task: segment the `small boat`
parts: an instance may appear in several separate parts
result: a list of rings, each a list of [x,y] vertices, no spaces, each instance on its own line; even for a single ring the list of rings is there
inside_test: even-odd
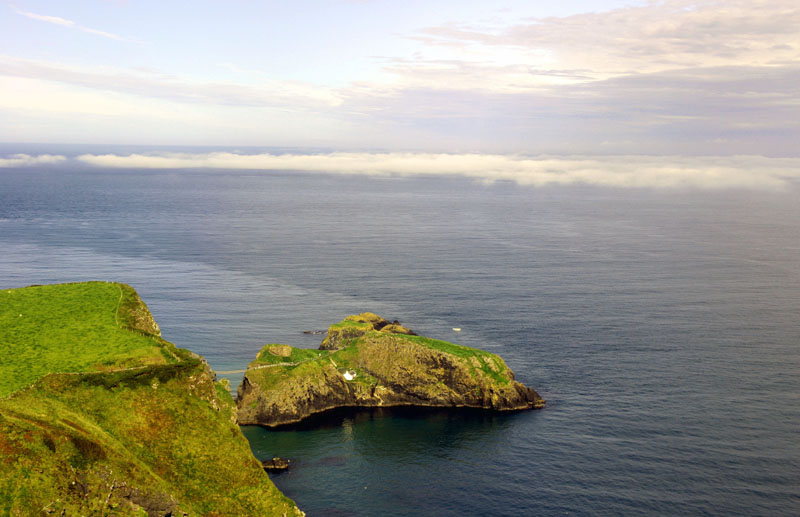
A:
[[[462,329],[459,327],[454,327],[451,329],[455,332],[461,332]]]

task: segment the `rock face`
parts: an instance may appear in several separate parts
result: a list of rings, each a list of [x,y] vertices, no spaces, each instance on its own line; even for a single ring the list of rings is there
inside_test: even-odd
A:
[[[344,320],[337,324],[331,325],[320,347],[321,350],[338,350],[346,347],[349,341],[362,336],[371,331],[378,331],[390,334],[398,334],[415,335],[415,333],[401,325],[398,321],[390,322],[379,316],[373,313],[368,312],[349,316]]]
[[[262,461],[262,466],[265,471],[281,472],[289,469],[290,464],[290,460],[284,459],[277,457],[272,457],[274,458]]]
[[[496,410],[519,410],[543,407],[545,401],[533,390],[514,380],[514,374],[498,356],[484,351],[418,336],[397,322],[391,323],[372,313],[350,316],[340,323],[332,325],[318,353],[308,350],[290,355],[300,358],[297,362],[276,364],[262,351],[257,360],[251,363],[238,390],[238,423],[273,426],[297,422],[310,415],[338,407],[370,407],[403,405],[482,408]],[[343,374],[348,371],[356,372],[355,379],[347,380]]]

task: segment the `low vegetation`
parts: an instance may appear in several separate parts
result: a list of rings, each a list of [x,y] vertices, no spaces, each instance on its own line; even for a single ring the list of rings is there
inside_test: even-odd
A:
[[[172,347],[160,338],[157,327],[132,288],[122,284],[92,282],[83,283],[40,286],[0,291],[0,346],[3,352],[0,358],[0,397],[29,385],[48,373],[99,371],[151,364],[163,364],[177,360],[171,351]]]
[[[250,368],[266,365],[276,365],[260,373],[251,370],[248,375],[257,377],[263,382],[273,384],[281,378],[287,378],[293,375],[305,375],[314,370],[318,370],[329,364],[342,371],[352,370],[360,374],[356,379],[361,382],[371,378],[377,385],[377,380],[366,372],[360,359],[364,349],[383,340],[406,341],[433,350],[465,359],[469,362],[467,367],[472,370],[478,370],[502,385],[510,383],[512,379],[504,362],[499,356],[477,349],[422,336],[399,334],[387,334],[379,331],[367,330],[363,335],[348,340],[341,349],[334,351],[322,351],[315,349],[303,349],[291,347],[287,345],[266,345],[259,353],[256,360],[250,363]],[[345,321],[347,327],[356,322]],[[301,367],[300,363],[313,362]],[[340,328],[340,323],[331,327]],[[281,354],[276,352],[280,346]]]
[[[250,367],[263,365],[267,365],[287,363],[299,363],[320,358],[323,355],[327,356],[328,352],[322,352],[318,350],[302,349],[291,347],[288,345],[279,345],[271,344],[263,347],[254,361],[250,363]]]
[[[20,363],[38,363],[23,379],[5,379],[5,395],[0,402],[0,515],[294,515],[302,513],[272,485],[236,424],[236,409],[226,380],[217,382],[204,360],[161,339],[149,311],[130,287],[118,284],[92,283],[36,287],[3,291],[2,347],[14,353],[3,356],[3,377],[14,373]]]
[[[402,338],[421,345],[433,350],[436,350],[469,360],[471,365],[490,377],[497,382],[504,385],[510,383],[513,379],[508,373],[508,368],[504,361],[497,355],[481,350],[452,343],[445,341],[433,339],[422,336],[402,336]]]
[[[358,328],[371,329],[372,325],[368,323],[360,321],[356,321],[348,319],[346,319],[338,323],[332,325],[329,327],[333,329],[348,328]]]

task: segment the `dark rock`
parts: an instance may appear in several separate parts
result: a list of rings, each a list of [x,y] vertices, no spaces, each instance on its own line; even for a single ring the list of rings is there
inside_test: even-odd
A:
[[[290,460],[277,457],[262,461],[262,465],[265,471],[284,471],[289,468]]]

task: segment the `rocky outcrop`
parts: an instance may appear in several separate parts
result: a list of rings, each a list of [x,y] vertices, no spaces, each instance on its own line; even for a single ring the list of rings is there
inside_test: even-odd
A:
[[[310,415],[338,407],[369,407],[402,405],[482,408],[494,410],[518,410],[544,407],[544,401],[534,390],[514,380],[514,375],[501,358],[488,352],[415,335],[397,322],[391,323],[371,312],[348,318],[332,326],[320,349],[328,351],[296,363],[267,364],[256,361],[252,362],[238,390],[238,415],[240,424],[254,424],[272,426],[296,422]],[[356,374],[351,381],[344,376],[345,372]]]
[[[290,460],[277,457],[272,457],[274,458],[262,461],[262,466],[265,471],[280,472],[284,471],[289,469],[290,464]]]
[[[348,342],[364,335],[370,331],[378,331],[389,334],[397,334],[416,335],[413,331],[402,326],[398,321],[390,322],[383,318],[371,312],[367,312],[356,315],[349,316],[339,323],[330,326],[327,333],[320,346],[320,350],[336,350],[345,348]]]

